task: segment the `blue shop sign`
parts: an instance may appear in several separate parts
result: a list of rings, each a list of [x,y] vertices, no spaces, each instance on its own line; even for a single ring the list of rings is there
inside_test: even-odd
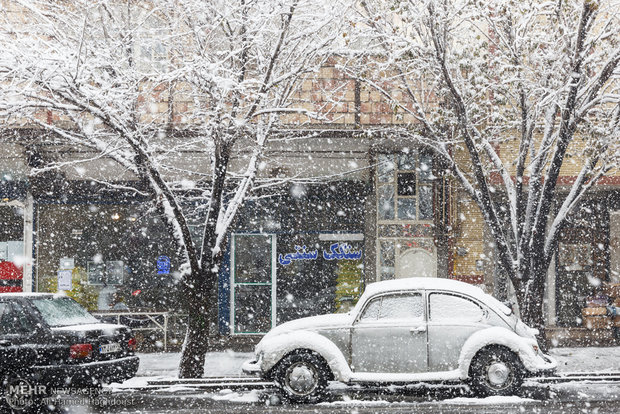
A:
[[[325,250],[323,252],[323,257],[327,260],[356,260],[361,258],[362,254],[362,250],[352,250],[352,246],[346,243],[335,243],[330,246],[329,252]]]
[[[359,260],[362,256],[362,250],[353,250],[352,246],[346,243],[335,243],[330,246],[329,250],[323,250],[322,255],[325,260]],[[308,251],[306,246],[300,246],[296,245],[295,248],[296,251],[291,253],[279,254],[278,259],[279,263],[285,266],[290,265],[293,261],[306,260],[316,260],[318,257],[318,250]]]
[[[168,256],[162,255],[157,258],[157,273],[160,274],[170,274],[171,264],[170,259]]]

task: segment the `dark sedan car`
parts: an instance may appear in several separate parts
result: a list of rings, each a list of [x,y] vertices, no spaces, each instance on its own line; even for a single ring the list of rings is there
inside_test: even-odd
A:
[[[1,392],[7,396],[10,392],[19,389],[10,384],[28,384],[29,392],[51,392],[55,389],[73,389],[91,387],[98,387],[101,383],[119,382],[134,376],[138,368],[139,359],[134,353],[136,342],[129,328],[122,325],[102,323],[71,298],[61,295],[34,293],[9,294],[0,294],[0,378],[2,382]]]

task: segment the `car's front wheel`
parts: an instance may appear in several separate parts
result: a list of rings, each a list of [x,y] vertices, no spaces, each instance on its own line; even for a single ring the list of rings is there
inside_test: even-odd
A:
[[[493,346],[481,350],[474,358],[470,367],[470,384],[474,393],[480,396],[484,396],[513,395],[517,393],[523,381],[524,373],[524,368],[518,356],[506,348],[498,346]]]
[[[274,375],[276,381],[285,395],[290,401],[298,403],[310,403],[319,401],[324,391],[328,384],[329,372],[329,367],[322,357],[315,353],[302,351],[289,354],[279,362]]]

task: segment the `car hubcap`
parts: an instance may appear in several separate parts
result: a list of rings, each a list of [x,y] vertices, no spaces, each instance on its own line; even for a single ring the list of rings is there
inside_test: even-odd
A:
[[[287,384],[290,389],[297,394],[304,394],[302,395],[310,394],[316,386],[317,381],[316,377],[316,373],[313,368],[304,363],[299,363],[291,366],[287,371]]]
[[[488,367],[487,372],[487,377],[490,384],[497,387],[500,387],[504,385],[508,382],[510,375],[510,369],[505,363],[501,362],[494,362]]]

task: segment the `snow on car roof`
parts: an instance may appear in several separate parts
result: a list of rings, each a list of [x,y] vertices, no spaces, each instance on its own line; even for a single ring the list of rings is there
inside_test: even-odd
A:
[[[67,295],[57,293],[41,292],[10,292],[6,293],[0,293],[0,297],[62,297]]]
[[[412,278],[398,279],[375,282],[367,285],[364,294],[365,298],[376,294],[401,290],[427,290],[432,289],[445,290],[462,293],[471,296],[500,310],[507,315],[511,313],[510,309],[491,295],[486,294],[483,290],[476,286],[466,283],[450,279],[440,278]]]
[[[61,331],[66,330],[84,332],[94,330],[101,330],[107,332],[112,333],[116,330],[126,327],[123,325],[107,323],[92,323],[90,324],[83,324],[64,326],[54,327],[56,326],[51,327],[52,331]]]

